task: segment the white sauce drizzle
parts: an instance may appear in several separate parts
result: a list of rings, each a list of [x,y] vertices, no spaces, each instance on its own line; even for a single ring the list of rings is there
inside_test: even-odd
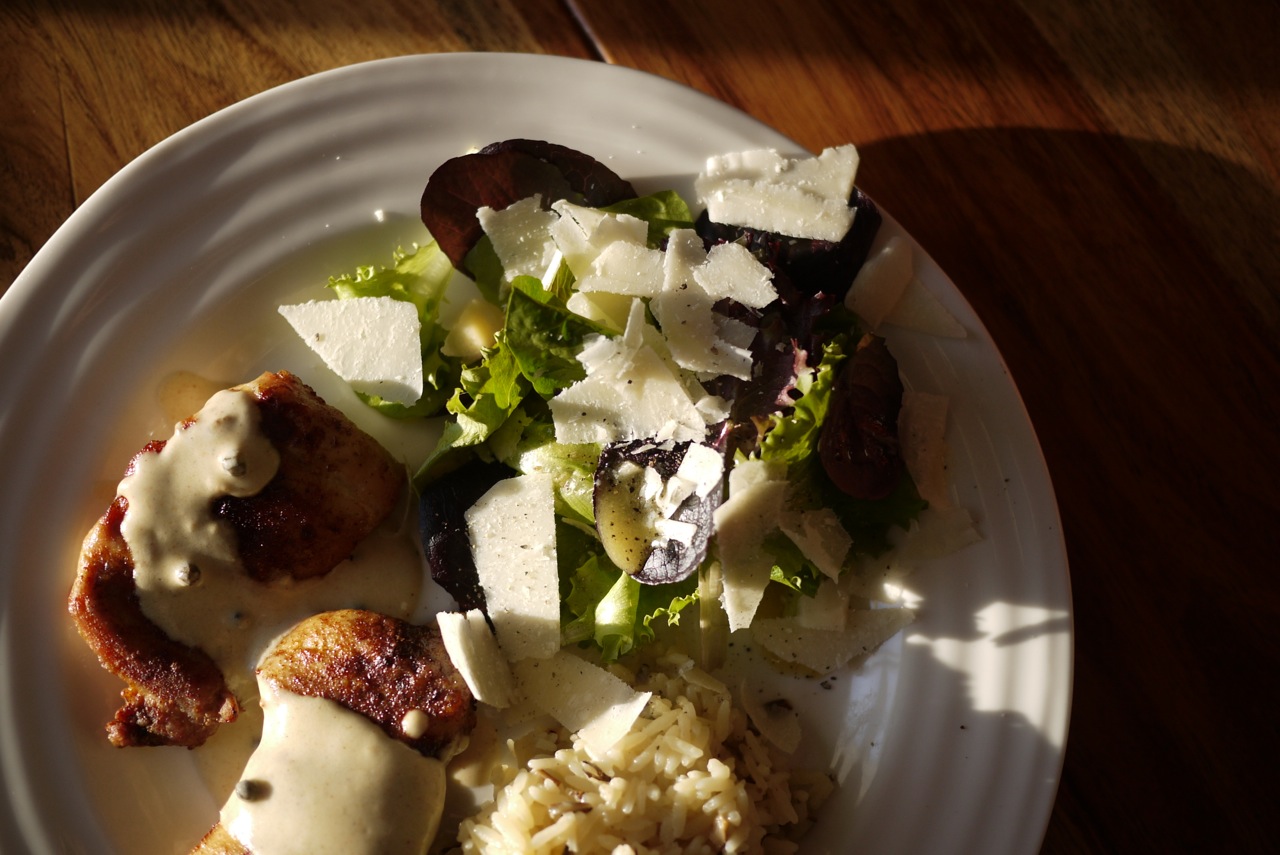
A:
[[[414,709],[404,715],[400,724],[402,732],[411,739],[419,739],[427,734],[430,726],[430,716],[422,710]]]
[[[424,582],[420,553],[405,533],[386,523],[357,546],[351,557],[323,576],[301,581],[257,582],[247,574],[237,555],[234,529],[213,515],[214,500],[221,496],[250,497],[263,489],[277,473],[280,456],[260,430],[258,405],[249,391],[225,390],[214,393],[189,425],[179,425],[160,452],[140,454],[116,491],[129,502],[121,528],[135,565],[134,576],[143,613],[172,638],[203,650],[215,660],[243,707],[240,721],[220,730],[200,754],[200,767],[214,795],[227,801],[221,816],[229,831],[258,855],[393,853],[422,854],[437,830],[444,797],[444,765],[387,736],[372,721],[333,702],[273,692],[258,703],[259,686],[252,673],[261,657],[284,632],[306,617],[335,609],[360,608],[406,619],[416,607]],[[237,781],[264,781],[268,787],[240,788],[258,798],[248,801],[233,792]],[[425,724],[411,713],[406,724],[416,729]]]
[[[444,800],[445,768],[441,761],[426,757],[389,736],[370,720],[329,700],[302,696],[263,685],[262,691],[265,722],[261,744],[249,759],[237,791],[229,797],[219,816],[224,827],[250,850],[260,855],[401,855],[421,855],[437,832]]]
[[[121,530],[135,563],[134,575],[143,612],[172,638],[206,651],[223,671],[229,685],[247,708],[257,692],[251,674],[264,650],[299,620],[323,611],[357,607],[399,617],[408,616],[418,599],[423,579],[420,557],[409,539],[381,528],[357,547],[352,557],[324,576],[297,582],[287,578],[266,585],[249,578],[237,557],[234,530],[212,514],[213,500],[222,495],[245,497],[258,493],[276,474],[280,456],[259,429],[259,410],[250,391],[224,390],[213,395],[189,426],[179,426],[160,452],[138,455],[132,473],[122,480],[117,491],[129,501]]]

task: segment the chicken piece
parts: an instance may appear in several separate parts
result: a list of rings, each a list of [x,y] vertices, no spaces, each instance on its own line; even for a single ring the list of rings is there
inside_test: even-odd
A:
[[[224,496],[215,507],[216,514],[230,523],[236,531],[241,561],[252,578],[269,582],[287,576],[296,580],[323,575],[344,559],[390,512],[407,481],[404,470],[379,444],[291,373],[267,373],[243,387],[253,391],[261,413],[261,430],[281,455],[277,476],[258,494],[246,498]]]
[[[263,659],[257,672],[264,699],[283,692],[334,701],[374,722],[388,737],[408,745],[425,757],[447,760],[463,747],[476,722],[476,703],[465,682],[448,657],[437,627],[417,625],[363,610],[326,612],[304,620],[288,632]],[[219,821],[192,851],[192,855],[251,855],[251,851]],[[341,762],[358,762],[358,758],[344,758]],[[420,811],[429,811],[432,806],[422,805]]]
[[[475,702],[466,683],[449,658],[437,627],[416,625],[368,611],[351,609],[324,613],[305,620],[289,631],[262,661],[258,670],[259,682],[281,691],[333,700],[377,723],[389,737],[400,740],[424,755],[448,759],[475,725]],[[425,714],[426,718],[413,723],[418,714]]]
[[[253,853],[231,834],[220,822],[213,827],[191,852],[191,855],[253,855]]]
[[[392,511],[406,481],[402,467],[376,442],[291,373],[267,373],[235,389],[250,392],[259,417],[259,430],[278,454],[279,464],[272,479],[255,495],[214,497],[212,516],[233,530],[238,561],[250,578],[269,584],[318,577],[338,565]],[[134,579],[135,562],[121,529],[129,511],[128,500],[118,495],[84,540],[68,605],[78,630],[105,668],[125,681],[124,703],[106,729],[113,745],[201,745],[221,724],[234,720],[241,706],[221,668],[206,651],[174,639],[145,614]],[[167,443],[155,440],[143,448],[131,462],[127,474],[132,473],[146,455],[160,454]],[[197,421],[198,413],[178,426],[186,431]]]

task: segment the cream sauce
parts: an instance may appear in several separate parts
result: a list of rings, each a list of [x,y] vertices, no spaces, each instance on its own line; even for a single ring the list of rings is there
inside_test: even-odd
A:
[[[220,820],[227,830],[256,855],[364,855],[421,855],[436,835],[445,796],[446,776],[443,762],[423,755],[387,735],[371,721],[331,700],[307,697],[263,686],[264,731],[261,743],[250,758],[236,788],[221,811]]]
[[[444,787],[443,765],[388,737],[372,722],[332,702],[281,695],[260,700],[254,669],[263,654],[296,622],[323,611],[358,607],[405,619],[416,608],[425,582],[420,553],[401,525],[388,521],[357,546],[352,556],[321,578],[265,584],[252,580],[239,561],[233,528],[213,515],[214,499],[224,495],[246,497],[261,491],[278,472],[279,455],[260,430],[258,408],[250,391],[224,390],[213,393],[191,422],[179,425],[159,453],[141,453],[116,491],[129,502],[121,530],[135,564],[134,576],[143,612],[172,638],[205,651],[214,659],[241,702],[243,712],[234,726],[221,728],[197,754],[198,766],[215,796],[226,801],[223,815],[231,831],[259,855],[290,853],[424,852],[438,824]],[[237,780],[268,781],[272,795],[249,802],[234,794]],[[166,397],[182,398],[180,409],[206,390],[186,376],[166,390]]]
[[[189,371],[176,371],[165,376],[161,381],[156,396],[168,424],[179,422],[202,408],[211,397],[228,385],[220,383]]]
[[[246,497],[257,493],[276,475],[279,455],[259,429],[257,406],[250,391],[225,390],[214,394],[190,424],[178,427],[159,453],[143,453],[136,458],[133,472],[122,480],[117,491],[129,501],[121,530],[135,563],[134,576],[143,613],[174,639],[206,651],[218,665],[246,708],[257,694],[252,675],[259,658],[280,635],[302,619],[319,612],[356,607],[405,618],[416,604],[424,580],[420,557],[410,538],[385,526],[358,545],[352,557],[324,576],[301,581],[285,580],[264,585],[248,576],[237,557],[234,529],[213,515],[213,500],[224,495]]]

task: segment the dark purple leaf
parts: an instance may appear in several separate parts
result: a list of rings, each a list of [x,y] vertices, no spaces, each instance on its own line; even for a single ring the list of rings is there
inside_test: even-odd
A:
[[[824,470],[836,486],[849,496],[859,499],[880,499],[890,494],[901,480],[903,469],[897,426],[903,391],[896,361],[888,349],[883,338],[868,334],[861,339],[851,359],[845,361],[836,380],[818,444],[819,457]]]
[[[568,147],[539,140],[514,139],[490,144],[483,149],[480,153],[496,153],[506,151],[513,151],[534,157],[555,167],[564,177],[574,192],[580,196],[583,204],[593,207],[604,207],[638,196],[632,185],[592,156]]]
[[[631,185],[590,156],[566,147],[534,140],[510,140],[491,144],[478,152],[450,159],[437,168],[429,178],[420,200],[421,220],[457,269],[465,269],[465,257],[484,234],[475,213],[483,205],[500,211],[516,202],[537,194],[542,196],[544,206],[561,199],[594,206],[608,205],[636,195]]]
[[[484,234],[475,212],[485,205],[498,211],[535,194],[542,195],[546,203],[572,195],[572,187],[555,167],[529,155],[514,151],[487,154],[469,154],[446,161],[429,178],[421,199],[421,217],[424,224],[457,269],[463,269],[465,256]]]

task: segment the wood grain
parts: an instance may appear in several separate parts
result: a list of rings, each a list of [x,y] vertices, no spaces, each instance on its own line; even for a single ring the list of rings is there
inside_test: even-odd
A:
[[[1280,505],[1280,117],[1280,15],[1273,0],[1066,0],[862,3],[729,0],[623,2],[486,0],[482,2],[203,0],[191,3],[26,0],[0,9],[0,289],[7,285],[64,218],[108,177],[152,144],[224,105],[305,74],[377,57],[429,51],[508,50],[596,57],[675,79],[745,110],[811,149],[851,141],[863,152],[860,180],[949,272],[992,333],[1024,395],[1053,476],[1066,532],[1076,609],[1077,666],[1072,729],[1057,803],[1043,852],[1270,851],[1278,828],[1271,816],[1271,768],[1280,752],[1273,713],[1280,660],[1280,530],[1273,518]]]
[[[594,52],[568,10],[556,0],[482,0],[478,2],[384,2],[361,4],[324,0],[301,3],[248,0],[196,0],[187,4],[158,0],[19,2],[0,5],[0,80],[5,90],[0,102],[0,197],[9,203],[0,208],[0,292],[7,287],[56,227],[110,176],[148,148],[195,121],[260,91],[307,75],[358,62],[406,54],[463,51],[508,51],[592,57]]]

